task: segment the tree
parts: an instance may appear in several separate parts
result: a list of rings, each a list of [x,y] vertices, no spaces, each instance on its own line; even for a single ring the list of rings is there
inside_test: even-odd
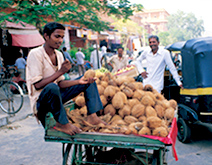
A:
[[[204,31],[203,20],[198,20],[193,13],[185,13],[182,11],[177,11],[177,13],[175,14],[170,15],[168,18],[168,26],[167,24],[169,34],[170,36],[170,40],[173,44],[173,42],[181,41],[185,41],[189,39],[200,37]]]
[[[115,29],[122,33],[122,42],[124,47],[128,46],[127,45],[128,40],[131,35],[140,36],[144,35],[143,34],[143,28],[140,26],[135,22],[130,20],[126,20],[120,19],[119,20],[114,18],[115,21],[112,23],[110,24],[112,25],[116,28]]]
[[[133,14],[133,10],[141,10],[142,5],[138,5],[132,4],[127,0],[1,0],[0,2],[1,18],[0,23],[6,20],[14,22],[22,21],[36,26],[37,28],[41,29],[42,25],[47,22],[47,20],[57,21],[63,23],[68,23],[71,21],[78,23],[83,27],[97,31],[101,31],[108,28],[109,23],[101,20],[100,16],[101,14],[114,15],[118,18],[126,19]],[[9,9],[13,9],[13,11],[9,13],[3,12]]]

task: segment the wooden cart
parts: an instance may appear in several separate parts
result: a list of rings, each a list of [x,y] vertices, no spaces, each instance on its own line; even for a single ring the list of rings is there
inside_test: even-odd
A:
[[[86,132],[78,134],[72,136],[55,130],[53,127],[55,125],[55,121],[50,113],[49,113],[46,120],[45,137],[45,142],[61,142],[63,145],[62,153],[63,155],[63,165],[80,164],[126,164],[124,163],[118,163],[118,159],[115,163],[101,162],[97,162],[97,157],[100,152],[105,153],[111,148],[121,149],[120,151],[128,151],[134,159],[130,164],[133,164],[134,161],[136,165],[141,164],[146,164],[144,165],[152,164],[159,165],[167,164],[165,161],[167,151],[167,146],[171,146],[173,144],[166,144],[161,141],[139,136],[133,135],[113,134],[97,133],[91,132],[93,133]],[[113,154],[118,155],[118,152]]]

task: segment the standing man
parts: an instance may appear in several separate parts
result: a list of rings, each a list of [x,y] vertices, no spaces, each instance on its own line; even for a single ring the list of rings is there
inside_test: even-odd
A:
[[[83,52],[81,52],[81,48],[78,48],[78,52],[75,54],[77,62],[78,68],[79,76],[81,76],[85,73],[84,60],[85,56]]]
[[[17,52],[19,53],[19,56],[15,62],[15,66],[16,66],[21,75],[21,78],[24,80],[26,80],[25,76],[25,72],[26,64],[27,64],[25,59],[23,57],[21,52]]]
[[[160,47],[159,46],[159,40],[158,36],[154,35],[152,35],[148,38],[149,42],[149,45],[151,49],[150,51],[150,49],[143,51],[141,55],[139,56],[135,62],[133,62],[137,67],[139,72],[144,79],[143,82],[144,85],[148,84],[152,85],[154,89],[155,89],[160,93],[164,86],[164,72],[166,65],[167,65],[176,82],[181,88],[183,87],[176,69],[172,61],[169,51]],[[146,59],[147,63],[146,72],[143,68],[141,64],[143,59]]]
[[[71,64],[75,64],[75,63],[68,52],[67,53],[67,48],[65,47],[64,46],[62,50],[65,57],[65,58],[69,60]]]
[[[65,27],[61,24],[54,22],[50,22],[45,25],[43,32],[45,41],[44,45],[33,49],[30,51],[27,60],[27,84],[31,107],[34,113],[37,118],[42,124],[45,128],[45,118],[47,113],[50,112],[53,114],[56,124],[55,129],[71,135],[82,132],[79,128],[69,123],[63,104],[64,103],[78,95],[79,93],[84,92],[85,94],[86,105],[88,110],[87,122],[94,124],[104,123],[95,113],[103,108],[99,95],[96,84],[93,78],[86,80],[82,76],[74,80],[65,80],[64,74],[71,68],[71,64],[68,60],[64,60],[63,56],[61,52],[57,50],[62,44],[65,32]]]
[[[124,56],[123,54],[124,48],[122,47],[118,47],[117,52],[118,54],[111,57],[108,61],[108,65],[112,66],[113,70],[112,69],[112,73],[114,73],[123,68],[124,68],[129,64],[128,59],[125,54]]]
[[[98,50],[98,46],[94,45],[93,48],[95,49],[91,52],[90,61],[91,65],[94,70],[101,68],[101,62],[100,62],[102,57],[102,53]]]

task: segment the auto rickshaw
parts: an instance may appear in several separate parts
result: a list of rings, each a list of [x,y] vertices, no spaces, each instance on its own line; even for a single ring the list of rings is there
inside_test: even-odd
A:
[[[182,77],[183,85],[184,89],[180,89],[179,99],[178,104],[178,119],[177,123],[178,127],[178,137],[179,141],[185,143],[190,141],[191,135],[191,129],[192,125],[199,122],[203,123],[207,123],[212,124],[212,37],[205,37],[203,38],[199,38],[193,39],[186,41],[181,50],[182,62]]]

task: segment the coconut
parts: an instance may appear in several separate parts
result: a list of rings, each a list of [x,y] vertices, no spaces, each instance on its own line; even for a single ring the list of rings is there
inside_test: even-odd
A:
[[[157,116],[157,112],[156,111],[153,107],[149,106],[147,106],[145,112],[145,114],[147,118],[151,116]]]
[[[105,96],[103,94],[102,96],[101,94],[100,99],[104,107],[107,103],[107,100]]]
[[[155,109],[157,113],[157,116],[161,118],[163,118],[165,113],[164,108],[160,105],[155,105]]]
[[[151,131],[148,127],[144,127],[137,133],[140,135],[151,135]]]
[[[130,115],[131,111],[131,109],[129,105],[124,105],[124,107],[118,111],[119,115],[123,118],[126,116]]]
[[[105,88],[101,85],[97,85],[97,90],[98,88],[99,95],[103,95],[104,93]]]
[[[149,117],[147,119],[147,125],[150,129],[154,129],[161,126],[162,124],[162,120],[160,118],[153,116]]]
[[[139,118],[139,117],[144,115],[145,113],[145,106],[139,103],[139,104],[134,105],[131,111],[131,115],[137,118]]]
[[[116,90],[114,86],[110,85],[106,87],[104,91],[104,96],[105,96],[107,100],[111,100],[115,94],[116,92]]]
[[[133,95],[132,98],[137,98],[135,99],[142,100],[140,99],[144,96],[145,92],[139,89],[138,89],[136,90],[135,90]]]
[[[154,106],[155,105],[155,101],[152,99],[153,98],[148,95],[146,95],[142,97],[141,102],[143,105],[148,106]]]
[[[139,99],[128,99],[128,104],[131,108],[132,107],[135,105],[141,103],[137,100]]]
[[[177,103],[174,99],[170,99],[172,100],[169,100],[169,103],[172,108],[176,109],[177,107]]]
[[[174,117],[174,113],[175,115],[174,109],[171,107],[170,107],[166,109],[165,112],[164,117],[169,120],[172,120]]]
[[[75,99],[75,103],[80,107],[83,107],[85,104],[85,100],[84,96],[79,96]]]
[[[90,70],[87,70],[84,74],[84,79],[87,80],[90,78],[94,78],[95,76],[96,75],[94,70],[88,69]]]
[[[112,104],[108,104],[104,109],[104,114],[110,113],[111,116],[114,116],[116,113],[116,111]]]
[[[153,90],[153,89],[152,85],[148,84],[146,85],[145,85],[143,90],[145,91],[149,91],[152,92]]]
[[[152,135],[156,136],[165,137],[168,135],[168,132],[166,128],[162,127],[156,127],[158,128],[154,129]]]

